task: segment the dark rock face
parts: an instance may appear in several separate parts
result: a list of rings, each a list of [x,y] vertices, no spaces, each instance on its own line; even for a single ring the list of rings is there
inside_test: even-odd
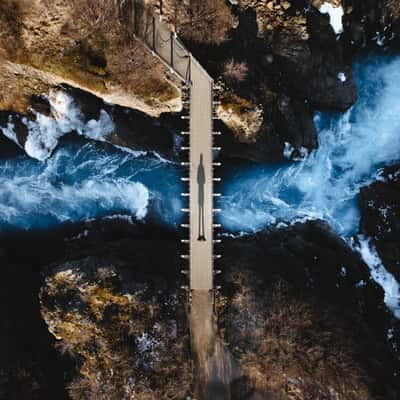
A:
[[[297,153],[303,147],[310,151],[318,146],[313,119],[314,111],[344,111],[351,107],[357,99],[357,90],[353,75],[352,64],[355,57],[370,50],[382,47],[398,48],[398,40],[400,13],[398,2],[390,0],[350,0],[341,2],[345,13],[343,19],[344,32],[337,36],[331,27],[328,14],[322,14],[308,2],[302,1],[290,2],[290,7],[284,11],[277,1],[272,4],[257,2],[257,7],[236,7],[235,11],[238,19],[238,27],[231,32],[231,40],[218,48],[192,46],[191,50],[217,80],[221,75],[225,61],[232,59],[247,64],[248,74],[243,82],[226,82],[236,93],[256,105],[260,105],[264,111],[264,121],[253,143],[242,144],[233,134],[224,144],[224,156],[247,159],[257,162],[275,161],[283,159],[283,149],[285,141],[291,143]],[[287,99],[291,107],[281,107],[281,99]],[[293,123],[292,109],[296,115]]]
[[[17,156],[21,154],[23,154],[23,150],[19,147],[14,142],[10,140],[0,132],[0,156],[3,157],[12,157]],[[0,114],[0,118],[1,120],[1,116]]]
[[[361,210],[360,232],[372,238],[377,249],[378,253],[386,268],[400,281],[400,243],[399,239],[400,235],[400,165],[399,164],[385,168],[379,180],[368,186],[361,189],[359,202]]]
[[[223,283],[221,320],[227,342],[242,371],[242,379],[237,384],[236,399],[251,398],[253,390],[276,398],[320,398],[333,399],[342,397],[348,399],[396,399],[400,393],[399,381],[395,377],[400,365],[398,349],[399,325],[385,309],[382,290],[371,280],[368,268],[356,254],[322,222],[313,221],[238,239],[224,238]],[[295,392],[297,397],[291,397]]]
[[[0,398],[15,400],[71,399],[71,392],[81,400],[88,398],[106,398],[121,399],[120,393],[116,390],[111,398],[90,390],[96,389],[96,381],[89,382],[81,377],[78,371],[93,371],[93,363],[83,369],[82,356],[92,356],[100,374],[108,368],[103,362],[115,362],[116,373],[107,384],[102,387],[105,391],[134,367],[142,383],[136,387],[146,399],[161,399],[157,387],[179,393],[185,398],[186,379],[190,380],[191,369],[184,370],[188,352],[184,307],[180,307],[178,238],[175,232],[161,227],[129,223],[117,220],[101,221],[67,225],[48,231],[0,233],[0,261],[2,268],[0,337]],[[147,348],[140,332],[132,336],[128,324],[133,329],[146,327],[150,344],[162,341],[169,346],[166,350]],[[138,345],[143,350],[135,365],[131,354]],[[69,341],[57,339],[52,335],[62,332]],[[180,353],[184,359],[176,362],[170,359]],[[167,363],[152,363],[157,355]],[[94,329],[89,339],[83,328]],[[75,276],[82,285],[70,285]],[[116,337],[114,348],[110,337]],[[81,290],[90,290],[83,297]],[[123,390],[123,385],[117,385],[117,390]],[[183,383],[174,388],[173,382]],[[133,303],[134,299],[140,299],[139,303]],[[124,364],[127,368],[117,369]]]
[[[380,46],[386,46],[390,45],[398,47],[398,35],[400,32],[400,11],[398,2],[391,0],[348,0],[345,7],[351,7],[352,11],[344,16],[344,24],[346,28],[345,33],[345,39],[351,51],[355,52],[362,48],[368,47],[372,41]]]
[[[355,83],[351,72],[351,68],[345,60],[343,56],[342,44],[336,40],[336,36],[332,29],[326,16],[321,14],[316,10],[310,10],[307,14],[307,30],[309,34],[309,40],[300,40],[284,31],[275,33],[272,45],[283,73],[283,79],[289,90],[291,96],[309,102],[315,110],[324,110],[345,111],[355,103],[357,97]],[[344,73],[346,77],[345,82],[338,78],[339,73]]]
[[[318,143],[317,132],[313,122],[313,112],[304,102],[284,96],[282,96],[277,103],[279,112],[276,119],[276,123],[278,131],[284,131],[287,135],[287,141],[296,149],[300,149],[303,147],[309,150],[317,149]]]
[[[226,128],[222,127],[218,128],[224,133],[221,137],[217,139],[217,143],[222,147],[221,156],[223,158],[228,158],[247,160],[255,162],[266,162],[274,160],[281,160],[283,155],[284,143],[283,139],[275,130],[272,124],[267,122],[263,124],[262,130],[259,134],[256,141],[252,143],[242,143],[236,140],[233,136]]]
[[[62,257],[62,240],[54,241],[55,232],[47,235],[37,232],[36,234],[6,235],[0,234],[0,262],[2,273],[0,285],[0,398],[14,400],[37,400],[54,399],[67,400],[68,396],[65,388],[71,366],[67,360],[58,358],[56,351],[53,347],[55,340],[49,333],[39,311],[39,302],[38,295],[42,279],[40,274],[41,266],[52,261],[58,257]]]
[[[109,140],[114,144],[135,150],[146,151],[154,151],[166,157],[172,158],[174,155],[174,134],[179,132],[181,123],[177,117],[173,115],[165,115],[157,119],[152,118],[141,112],[117,106],[111,106],[104,103],[101,99],[77,89],[68,88],[68,92],[72,95],[82,111],[87,122],[91,119],[98,119],[100,114],[100,110],[104,109],[111,115],[115,126],[115,130]]]
[[[292,149],[291,155],[286,158],[300,158],[300,155],[304,155],[304,151],[308,152],[318,147],[318,143],[317,132],[313,120],[313,113],[309,106],[303,102],[286,96],[280,96],[273,104],[269,104],[265,112],[268,116],[267,121],[263,125],[255,140],[250,143],[243,143],[238,141],[222,126],[217,128],[223,131],[222,137],[217,139],[219,144],[222,148],[221,155],[224,158],[232,158],[248,160],[255,162],[261,162],[279,161],[283,159],[286,143],[290,145]],[[285,132],[285,135],[281,135],[280,132]]]
[[[239,26],[232,32],[232,39],[220,49],[191,49],[217,80],[227,59],[232,59],[246,63],[248,70],[247,78],[242,82],[227,82],[238,95],[262,107],[264,121],[253,143],[243,143],[228,132],[223,147],[225,157],[248,159],[259,162],[283,160],[285,143],[290,143],[294,150],[292,158],[296,159],[298,154],[312,151],[318,147],[317,134],[313,119],[315,110],[345,111],[353,105],[358,97],[351,66],[352,59],[346,55],[343,44],[332,29],[327,16],[312,8],[306,13],[302,5],[293,5],[294,9],[291,8],[285,12],[282,23],[277,23],[269,32],[261,34],[259,30],[267,24],[255,10],[250,8],[238,11]],[[266,8],[266,14],[270,13],[265,5],[260,5],[259,9]]]
[[[324,298],[347,304],[353,295],[353,291],[358,284],[365,285],[374,294],[376,302],[370,303],[374,308],[376,304],[381,304],[383,293],[381,289],[370,280],[369,270],[358,254],[353,251],[344,241],[335,234],[328,224],[322,221],[311,221],[303,224],[299,223],[287,228],[268,230],[238,239],[224,239],[224,251],[227,266],[230,262],[243,263],[249,266],[253,266],[267,277],[279,276],[301,288],[317,293]]]

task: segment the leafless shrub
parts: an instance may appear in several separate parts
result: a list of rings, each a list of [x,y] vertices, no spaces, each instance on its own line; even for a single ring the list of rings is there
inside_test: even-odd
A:
[[[231,274],[230,281],[234,283],[236,290],[235,294],[228,304],[230,311],[226,317],[228,335],[233,353],[237,358],[243,373],[248,376],[252,386],[261,393],[280,390],[290,393],[298,393],[299,398],[321,398],[321,394],[328,400],[344,399],[355,400],[362,398],[366,400],[372,398],[365,383],[366,377],[365,372],[360,365],[354,352],[353,338],[343,335],[344,328],[334,316],[330,315],[331,310],[320,316],[313,299],[307,299],[300,295],[286,281],[278,280],[266,289],[258,283],[257,278],[245,271],[239,270]]]
[[[219,45],[228,39],[228,32],[230,28],[231,13],[229,8],[226,4],[224,0],[164,0],[164,9],[166,12],[166,16],[174,26],[176,31],[184,38],[195,42],[213,45]]]
[[[227,61],[224,65],[223,76],[227,82],[231,83],[240,82],[244,81],[246,79],[248,72],[248,67],[246,62],[241,62],[237,61],[232,58],[231,59]]]
[[[112,40],[127,41],[133,37],[134,27],[132,22],[133,2],[126,0],[71,0],[69,5],[71,12],[70,18],[63,29],[69,33],[74,33],[78,39],[93,42],[104,42]]]
[[[71,4],[73,11],[72,18],[77,22],[93,29],[94,30],[102,29],[103,30],[115,27],[115,24],[120,25],[125,21],[124,14],[127,10],[128,12],[129,3],[132,3],[125,0],[72,0]]]

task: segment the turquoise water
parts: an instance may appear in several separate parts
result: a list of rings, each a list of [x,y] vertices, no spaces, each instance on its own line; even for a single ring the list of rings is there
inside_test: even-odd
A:
[[[268,225],[291,222],[302,219],[321,218],[328,221],[338,233],[344,236],[350,236],[358,231],[359,213],[357,198],[360,187],[373,181],[381,167],[400,158],[400,57],[387,57],[370,59],[356,66],[356,78],[359,89],[359,98],[355,106],[343,115],[317,114],[316,119],[319,135],[319,149],[313,152],[305,161],[275,165],[254,166],[232,170],[226,179],[222,189],[224,196],[222,203],[223,211],[221,221],[227,230],[235,231],[256,231]]]
[[[222,212],[220,219],[225,229],[234,232],[253,232],[271,224],[288,223],[301,219],[322,218],[330,222],[336,231],[345,237],[356,233],[359,221],[357,198],[360,187],[374,180],[381,167],[400,158],[400,57],[381,57],[367,60],[356,66],[356,77],[359,88],[359,99],[356,105],[345,114],[337,115],[323,113],[316,116],[320,147],[301,162],[231,168],[222,185],[223,198],[221,202]],[[107,143],[107,138],[103,131],[112,131],[112,119],[105,115],[97,121],[83,124],[81,113],[67,96],[55,93],[53,103],[58,119],[55,123],[41,116],[31,127],[28,155],[24,155],[0,160],[0,230],[12,227],[31,228],[52,226],[67,221],[79,221],[92,218],[122,215],[144,220],[149,214],[169,225],[178,226],[182,219],[180,191],[184,190],[179,178],[182,172],[176,163],[171,163],[152,154],[123,151]],[[70,129],[74,129],[91,140],[59,140]],[[8,125],[7,136],[13,140],[13,127]]]
[[[38,161],[25,155],[6,160],[0,160],[0,225],[3,229],[13,227],[26,228],[46,228],[60,223],[80,221],[92,218],[121,215],[133,217],[138,220],[145,219],[151,209],[161,222],[176,226],[180,217],[180,173],[176,165],[165,161],[152,154],[121,151],[108,144],[73,140],[66,140],[46,161]]]

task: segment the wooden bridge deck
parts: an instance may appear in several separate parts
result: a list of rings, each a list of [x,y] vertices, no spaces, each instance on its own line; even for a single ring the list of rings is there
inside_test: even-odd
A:
[[[212,94],[213,82],[211,78],[197,62],[192,59],[191,64],[190,109],[190,169],[189,173],[190,181],[190,289],[195,290],[206,289],[211,290],[213,286],[213,160]]]
[[[153,53],[157,57],[177,75],[190,88],[190,98],[189,167],[188,176],[189,180],[189,253],[183,256],[188,256],[190,268],[190,290],[213,290],[213,282],[213,172],[213,80],[205,70],[184,46],[173,32],[169,31],[159,16],[150,16],[139,0],[133,0],[133,20],[135,33]]]

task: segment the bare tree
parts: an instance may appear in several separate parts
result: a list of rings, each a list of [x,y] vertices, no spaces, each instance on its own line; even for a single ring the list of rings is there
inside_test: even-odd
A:
[[[73,28],[86,32],[88,36],[94,36],[98,35],[103,36],[116,31],[120,34],[131,35],[133,31],[132,15],[134,2],[127,0],[71,0],[70,4],[71,10],[71,17],[70,24]]]
[[[164,0],[164,14],[174,26],[176,31],[185,39],[200,43],[213,44],[218,45],[227,40],[230,27],[231,15],[230,9],[226,4],[224,0]]]
[[[246,79],[248,72],[248,67],[246,62],[241,62],[237,61],[232,58],[231,57],[224,65],[223,76],[227,82],[231,83],[240,82],[244,81]]]

